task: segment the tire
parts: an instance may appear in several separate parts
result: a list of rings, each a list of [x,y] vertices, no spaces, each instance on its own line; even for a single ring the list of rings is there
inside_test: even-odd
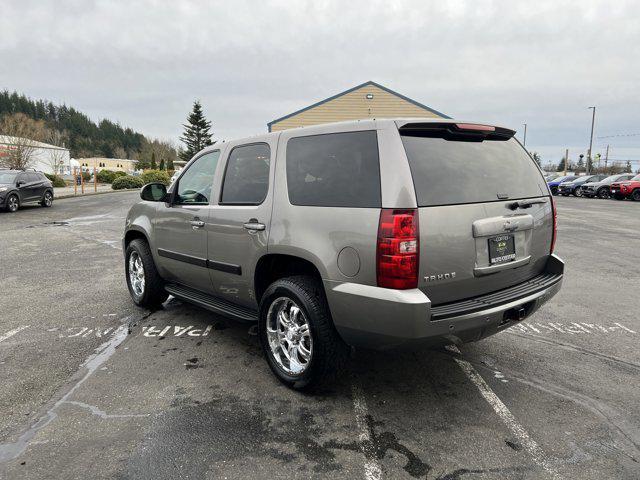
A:
[[[141,307],[153,309],[160,307],[163,302],[168,298],[168,294],[164,288],[164,282],[158,272],[152,257],[148,244],[143,239],[135,239],[129,243],[126,250],[125,259],[125,272],[127,284],[131,296],[135,304]],[[131,273],[131,268],[138,269],[142,265],[142,277],[134,271],[133,276]],[[136,281],[132,280],[132,276],[136,278]],[[142,285],[138,282],[142,278]]]
[[[14,194],[12,194],[7,197],[5,205],[6,212],[7,211],[11,213],[15,213],[19,208],[20,203],[18,195]]]
[[[640,188],[637,188],[632,192],[631,197],[634,201],[640,201]]]
[[[556,187],[551,187],[551,191],[552,195],[556,196],[557,194],[558,196],[558,188]]]
[[[603,187],[597,191],[597,197],[601,199],[609,199],[611,196],[609,188]]]
[[[583,195],[582,191],[580,187],[573,189],[572,194],[577,197],[582,197]]]
[[[42,201],[41,199],[40,205],[47,208],[52,206],[53,202],[53,196],[52,192],[48,191],[46,191],[43,196]]]
[[[260,301],[258,332],[261,345],[270,368],[278,379],[292,389],[301,390],[316,386],[328,385],[333,382],[346,365],[350,349],[339,336],[334,326],[322,285],[318,280],[309,276],[293,276],[277,280],[268,287]],[[297,337],[288,335],[298,328],[303,332],[305,323],[308,328],[309,336]],[[281,311],[287,320],[296,326],[292,331],[279,321]],[[290,357],[282,347],[284,341],[287,350],[293,348],[294,362],[288,361]],[[302,352],[309,351],[306,363]],[[299,308],[297,315],[294,308]]]

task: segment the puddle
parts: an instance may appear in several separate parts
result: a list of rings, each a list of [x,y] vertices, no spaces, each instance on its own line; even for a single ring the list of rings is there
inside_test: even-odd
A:
[[[0,462],[5,462],[16,458],[26,450],[30,442],[36,435],[41,430],[54,420],[57,416],[56,410],[62,405],[66,403],[73,393],[105,362],[115,353],[117,347],[127,338],[129,327],[128,316],[123,324],[117,328],[108,341],[99,346],[96,350],[81,366],[86,369],[85,375],[73,385],[69,391],[64,395],[36,422],[26,431],[21,435],[15,443],[10,443],[0,444]]]
[[[33,225],[29,225],[24,228],[40,228],[56,226],[69,226],[71,222],[65,221],[53,221],[49,222],[45,222],[41,224]]]

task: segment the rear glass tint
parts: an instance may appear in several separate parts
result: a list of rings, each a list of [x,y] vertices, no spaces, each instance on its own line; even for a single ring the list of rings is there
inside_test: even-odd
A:
[[[293,138],[288,141],[286,158],[289,201],[294,205],[340,207],[374,207],[379,208],[381,204],[379,163],[377,143],[377,135],[375,131],[354,132],[319,135]]]
[[[548,195],[546,183],[535,163],[514,139],[504,140],[465,141],[447,140],[440,138],[403,135],[402,140],[410,165],[419,206],[432,206],[496,201],[506,199],[516,199]]]

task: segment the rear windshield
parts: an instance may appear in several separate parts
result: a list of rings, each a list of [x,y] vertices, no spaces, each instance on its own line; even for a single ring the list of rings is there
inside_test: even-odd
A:
[[[516,199],[548,195],[546,183],[542,175],[534,162],[514,139],[502,140],[467,141],[449,140],[439,138],[403,135],[402,140],[410,165],[419,207],[497,201],[505,199]]]
[[[294,205],[340,207],[381,207],[379,162],[377,143],[377,135],[375,131],[359,131],[355,132],[328,134],[293,138],[287,142],[286,163],[288,191],[290,203]]]

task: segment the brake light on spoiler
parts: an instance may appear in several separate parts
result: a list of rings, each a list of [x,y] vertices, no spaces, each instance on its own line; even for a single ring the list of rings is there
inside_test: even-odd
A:
[[[419,237],[418,214],[417,209],[382,209],[380,216],[377,243],[377,283],[380,288],[407,289],[416,288],[418,284],[419,252]]]
[[[495,132],[495,129],[496,130],[494,126],[475,124],[459,123],[455,123],[456,127],[461,130],[468,130],[488,132]]]

